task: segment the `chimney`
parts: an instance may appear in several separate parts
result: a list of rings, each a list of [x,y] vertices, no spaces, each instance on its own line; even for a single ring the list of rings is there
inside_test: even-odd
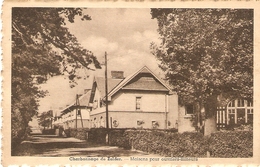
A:
[[[124,79],[124,72],[122,71],[111,71],[111,74],[112,78],[117,79]]]

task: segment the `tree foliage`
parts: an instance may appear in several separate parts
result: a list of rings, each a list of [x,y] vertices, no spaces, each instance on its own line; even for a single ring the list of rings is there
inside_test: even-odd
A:
[[[253,10],[247,9],[151,9],[151,14],[153,19],[157,19],[158,23],[158,31],[161,37],[162,42],[159,46],[151,44],[152,52],[161,62],[160,67],[166,72],[166,77],[170,83],[178,93],[182,103],[189,103],[200,102],[204,104],[214,96],[215,97],[222,95],[230,98],[234,97],[239,98],[252,98],[253,94]]]
[[[44,96],[45,92],[39,90],[38,84],[45,82],[49,77],[66,73],[69,74],[69,79],[73,81],[76,75],[75,73],[77,68],[85,68],[90,69],[89,65],[94,63],[96,68],[99,68],[100,66],[96,58],[91,52],[80,45],[75,36],[71,34],[66,26],[66,22],[74,22],[75,17],[79,17],[83,20],[91,20],[90,16],[84,14],[80,8],[17,8],[12,8],[12,98],[11,114],[12,120],[12,142],[19,142],[26,133],[28,123],[37,112],[39,98]]]
[[[44,130],[46,127],[50,127],[52,126],[53,116],[53,112],[52,110],[48,110],[50,111],[42,112],[38,117],[38,121],[39,125],[44,127]]]

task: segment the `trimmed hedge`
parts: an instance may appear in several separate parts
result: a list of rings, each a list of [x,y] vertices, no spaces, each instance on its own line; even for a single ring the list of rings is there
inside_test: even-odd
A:
[[[125,132],[121,132],[115,131],[111,132],[110,142],[111,145],[115,145],[126,148],[132,148],[146,152],[168,157],[172,156],[177,157],[206,157],[207,146],[206,141],[201,133],[182,133],[184,134],[168,132],[152,130],[126,130]],[[122,137],[116,137],[119,138],[115,140],[113,136],[119,136],[120,133]]]
[[[109,136],[109,144],[113,146],[117,146],[122,147],[126,149],[130,149],[131,147],[131,143],[129,137],[127,132],[126,134],[126,129],[114,129],[110,131]]]
[[[149,153],[156,154],[167,157],[207,157],[207,151],[209,151],[211,157],[230,158],[236,157],[242,158],[253,157],[253,131],[226,131],[213,133],[207,137],[200,133],[196,132],[186,132],[182,134],[170,131],[157,130],[115,129],[96,128],[94,129],[70,129],[65,131],[68,136],[77,138],[98,144],[106,144],[106,135],[109,134],[109,145],[117,146],[122,147],[126,149],[131,149],[131,148]]]
[[[64,130],[64,131],[67,136],[68,137],[72,137],[82,140],[87,140],[88,138],[88,132],[91,131],[87,128],[81,128],[79,129],[68,129]]]
[[[162,156],[171,157],[207,157],[207,151],[211,152],[211,157],[223,157],[227,158],[236,157],[242,157],[244,158],[253,156],[253,131],[232,131],[218,132],[214,133],[209,137],[205,137],[200,133],[194,132],[176,133],[152,130],[112,130],[110,133],[110,145],[114,145],[128,149],[132,148],[135,149],[154,154],[158,154]]]
[[[217,132],[210,135],[209,141],[210,145],[209,146],[209,151],[211,152],[211,156],[214,157],[226,158],[227,157],[232,158],[230,157],[238,158],[242,158],[252,157],[253,155],[253,131],[226,131],[224,132]]]
[[[91,143],[102,144],[106,144],[106,136],[109,132],[109,130],[105,128],[91,128],[88,134],[88,141],[93,142]]]

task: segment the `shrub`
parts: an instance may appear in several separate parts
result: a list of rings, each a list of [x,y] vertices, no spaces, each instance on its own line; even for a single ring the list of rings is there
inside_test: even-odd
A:
[[[159,130],[126,130],[125,132],[121,131],[114,133],[113,132],[115,139],[112,140],[113,144],[126,148],[131,148],[132,145],[134,149],[144,151],[149,153],[158,154],[164,156],[183,156],[181,157],[187,156],[206,157],[206,152],[207,146],[202,134],[198,133],[185,133],[181,134]],[[115,137],[120,135],[121,133],[121,137]]]
[[[87,128],[79,128],[77,129],[71,128],[69,129],[65,129],[64,131],[67,137],[72,137],[82,140],[86,140],[88,139],[88,135],[89,129]]]
[[[109,132],[108,129],[104,128],[91,128],[89,132],[88,133],[88,141],[93,142],[91,143],[102,144],[106,144],[106,136]]]
[[[147,130],[143,129],[142,130],[130,129],[114,129],[97,128],[93,129],[70,129],[67,135],[81,139],[87,139],[88,134],[88,141],[98,144],[106,144],[106,135],[109,134],[109,143],[110,145],[122,147],[128,149],[132,148],[149,153],[156,154],[163,156],[170,157],[207,157],[207,151],[211,152],[211,157],[223,157],[227,158],[238,157],[245,158],[253,156],[253,131],[229,131],[217,132],[212,134],[208,137],[203,136],[203,134],[196,132],[186,132],[182,134],[166,130],[161,130],[151,129]]]
[[[70,133],[70,129],[65,129],[64,132],[65,133],[67,137],[72,137]]]
[[[207,151],[210,152],[212,157],[252,157],[253,153],[253,131],[234,131],[218,132],[214,133],[209,137],[202,136],[203,134],[195,132],[175,133],[167,131],[159,130],[112,130],[110,133],[110,144],[126,148],[133,148],[138,150],[163,156],[186,157],[207,157]]]
[[[122,147],[126,149],[130,149],[131,147],[130,140],[129,142],[129,137],[128,137],[126,132],[125,134],[126,129],[113,129],[115,130],[111,130],[109,134],[109,144],[113,146],[117,146]]]
[[[43,129],[42,132],[42,134],[47,135],[55,135],[55,129]]]
[[[252,157],[253,155],[253,132],[251,131],[228,131],[224,132],[217,132],[210,135],[209,141],[210,145],[209,146],[209,151],[211,152],[211,156],[214,157],[230,157],[228,158],[237,157],[243,158]]]

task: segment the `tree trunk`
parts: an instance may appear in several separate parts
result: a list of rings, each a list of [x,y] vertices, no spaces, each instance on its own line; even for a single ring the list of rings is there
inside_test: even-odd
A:
[[[216,120],[215,116],[213,115],[212,117],[208,118],[205,120],[204,131],[204,135],[207,136],[216,131],[217,131]]]
[[[201,100],[198,104],[199,108],[198,106],[198,112],[199,110],[198,115],[197,123],[199,131],[199,132],[203,133],[203,122],[202,113],[204,110],[204,106]]]
[[[217,131],[216,118],[215,116],[216,114],[218,102],[217,96],[218,97],[216,94],[212,94],[207,100],[205,105],[206,117],[204,125],[204,134],[205,136],[209,135],[214,132]]]

